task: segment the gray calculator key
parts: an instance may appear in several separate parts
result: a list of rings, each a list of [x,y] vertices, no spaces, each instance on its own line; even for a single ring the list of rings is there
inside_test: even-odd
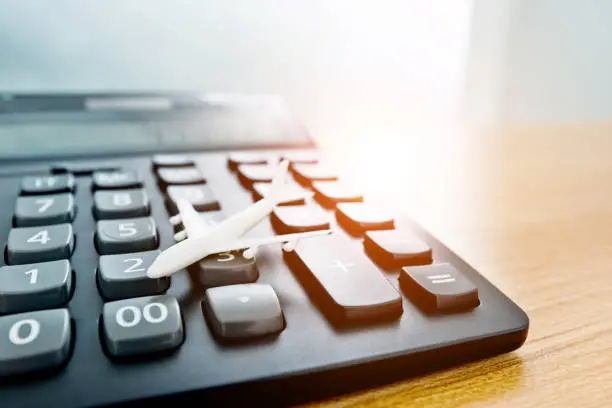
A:
[[[284,329],[284,318],[278,298],[272,286],[265,284],[250,283],[246,284],[224,286],[206,289],[203,308],[215,334],[223,338],[240,338],[256,336],[279,332]]]
[[[65,193],[61,194],[33,196],[22,196],[17,198],[14,216],[14,222],[16,227],[25,227],[65,223],[69,223],[74,219],[75,211],[74,196],[70,193]]]
[[[142,183],[137,172],[133,171],[116,171],[112,172],[98,171],[93,174],[93,184],[95,189],[115,189],[141,187]]]
[[[74,236],[71,224],[60,224],[50,226],[19,228],[13,228],[9,233],[6,253],[8,264],[23,264],[50,261],[69,258],[73,252],[74,246]]]
[[[143,217],[118,220],[103,220],[97,222],[96,233],[96,245],[99,253],[103,255],[144,251],[158,248],[158,237],[156,224],[151,217]]]
[[[441,263],[433,265],[405,267],[401,269],[399,280],[402,288],[414,303],[430,311],[439,311],[469,309],[477,307],[480,303],[477,287],[459,270],[449,263]]]
[[[71,344],[71,322],[69,313],[67,309],[54,309],[16,314],[0,317],[0,375],[9,375],[22,374],[57,367],[66,363],[69,357]]]
[[[146,276],[146,271],[160,253],[157,249],[156,251],[150,251],[116,255],[104,255],[99,258],[99,264],[97,277],[99,286],[101,293],[104,298],[113,300],[164,293],[169,287],[170,283],[170,278],[166,278],[152,279]]]
[[[104,304],[102,315],[102,335],[107,351],[111,356],[122,357],[149,353],[176,348],[183,342],[184,333],[180,309],[177,301],[174,297],[167,295],[142,297],[111,302]]]
[[[150,206],[148,195],[144,189],[120,190],[98,191],[94,192],[94,211],[96,218],[100,219],[119,218],[138,217],[148,215]]]
[[[0,268],[0,313],[6,314],[60,307],[67,303],[71,294],[73,283],[71,266],[68,260],[58,260],[49,262],[21,265],[5,266]]]
[[[179,199],[184,199],[190,202],[197,211],[213,211],[221,209],[218,201],[210,187],[206,185],[191,185],[189,186],[168,186],[167,188],[168,200],[167,205],[170,212],[176,214],[178,211],[175,203]]]
[[[51,175],[27,176],[22,179],[21,188],[22,194],[44,194],[64,192],[72,192],[75,187],[75,177],[71,174],[66,174],[62,175]]]
[[[256,281],[259,275],[255,259],[248,259],[243,257],[243,251],[233,251],[207,256],[199,262],[199,279],[202,284],[208,287],[247,283]]]

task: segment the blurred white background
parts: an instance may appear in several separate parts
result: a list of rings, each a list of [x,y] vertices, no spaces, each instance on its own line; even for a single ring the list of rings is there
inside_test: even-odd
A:
[[[189,90],[280,93],[309,126],[324,132],[368,128],[375,121],[378,133],[382,123],[389,129],[446,121],[457,116],[464,81],[472,0],[384,0],[374,2],[370,0],[173,0],[108,0],[104,1],[56,0],[49,2],[34,0],[2,1],[0,12],[0,91],[162,90]]]

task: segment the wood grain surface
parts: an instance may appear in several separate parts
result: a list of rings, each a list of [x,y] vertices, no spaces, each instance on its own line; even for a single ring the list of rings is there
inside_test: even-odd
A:
[[[525,310],[532,323],[526,344],[515,352],[370,390],[311,405],[321,407],[363,406],[380,408],[414,406],[458,407],[471,406],[498,407],[612,407],[612,125],[585,125],[476,132],[449,130],[441,132],[417,131],[411,136],[398,137],[384,148],[370,138],[364,138],[349,149],[330,146],[329,151],[336,156],[342,148],[346,164],[362,177],[367,193],[398,197],[398,186],[410,185],[410,193],[404,193],[400,204],[415,218],[470,263]],[[376,163],[379,173],[363,163]]]

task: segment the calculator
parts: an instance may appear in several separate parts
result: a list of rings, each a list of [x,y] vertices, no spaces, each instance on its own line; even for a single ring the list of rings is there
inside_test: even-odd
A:
[[[280,98],[272,96],[181,93],[126,93],[118,94],[5,94],[0,97],[0,240],[5,251],[0,264],[0,407],[76,407],[188,402],[224,406],[284,406],[328,397],[515,350],[525,342],[530,321],[524,312],[477,271],[407,216],[374,206],[363,193],[346,183],[347,176],[322,158],[306,128],[294,118]],[[297,195],[279,205],[246,235],[260,236],[332,229],[333,234],[300,241],[290,252],[274,246],[260,248],[252,258],[239,251],[210,255],[170,277],[150,278],[145,273],[158,254],[176,243],[182,229],[168,220],[177,213],[177,199],[187,199],[206,223],[215,225],[267,196],[276,164],[282,160],[290,161],[290,182]],[[304,189],[315,193],[304,198]]]

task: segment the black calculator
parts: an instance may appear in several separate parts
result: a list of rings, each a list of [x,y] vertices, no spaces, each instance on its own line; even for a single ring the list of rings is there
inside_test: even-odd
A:
[[[5,252],[0,264],[0,407],[73,407],[186,402],[224,406],[283,406],[329,397],[517,349],[526,340],[529,322],[525,313],[486,279],[412,220],[373,205],[361,192],[345,183],[346,176],[323,160],[305,127],[298,123],[279,98],[267,96],[173,93],[0,95],[0,241]],[[288,159],[296,197],[279,205],[246,235],[260,236],[332,229],[333,234],[301,241],[288,252],[277,246],[261,247],[253,258],[237,251],[210,255],[170,277],[150,278],[145,273],[160,252],[180,241],[181,225],[169,221],[177,212],[177,199],[187,199],[206,223],[215,225],[267,196],[277,162]],[[304,198],[304,189],[315,193]]]

